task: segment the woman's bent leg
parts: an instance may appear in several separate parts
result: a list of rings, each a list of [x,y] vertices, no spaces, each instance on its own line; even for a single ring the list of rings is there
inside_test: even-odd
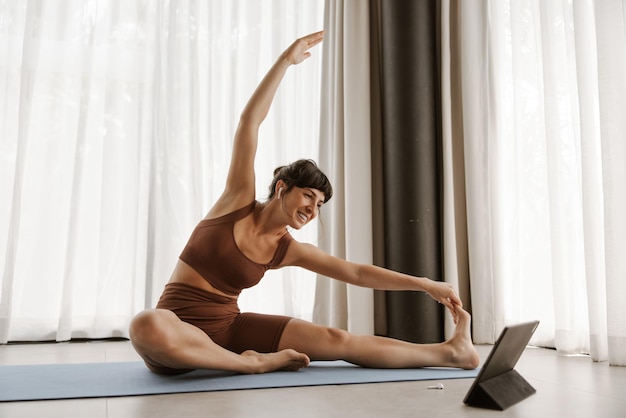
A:
[[[247,351],[239,355],[223,348],[215,343],[200,329],[188,323],[181,321],[172,311],[161,309],[149,309],[138,314],[132,321],[130,327],[130,338],[134,348],[143,359],[150,370],[160,373],[181,373],[195,369],[213,369],[233,371],[241,373],[260,373],[278,370],[297,370],[308,365],[309,361],[308,357],[291,349],[283,350],[276,353],[263,354],[252,351]]]
[[[298,320],[291,320],[285,328],[279,345],[279,349],[291,348],[299,352],[307,354],[312,360],[343,360],[366,367],[381,368],[451,367],[473,369],[477,367],[479,362],[479,357],[471,341],[470,332],[470,315],[460,307],[456,310],[459,318],[455,332],[451,339],[443,343],[435,344],[415,344],[390,338],[365,335],[354,335],[345,331],[321,326]]]

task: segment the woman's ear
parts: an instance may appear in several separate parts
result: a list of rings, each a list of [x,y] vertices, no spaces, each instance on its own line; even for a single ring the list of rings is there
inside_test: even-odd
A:
[[[276,195],[279,200],[284,192],[285,187],[286,188],[284,181],[280,180],[276,183]]]

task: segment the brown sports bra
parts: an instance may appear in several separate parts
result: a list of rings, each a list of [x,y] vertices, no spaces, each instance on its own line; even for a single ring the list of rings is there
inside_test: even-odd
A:
[[[267,264],[260,264],[251,260],[243,254],[237,245],[234,236],[234,224],[239,220],[244,218],[253,211],[258,202],[254,201],[249,205],[230,213],[217,218],[203,220],[198,223],[179,258],[195,270],[210,284],[217,289],[225,293],[236,296],[245,288],[251,287],[257,284],[268,269],[277,268],[282,261],[289,245],[293,239],[288,232],[279,240],[278,246],[271,261]]]

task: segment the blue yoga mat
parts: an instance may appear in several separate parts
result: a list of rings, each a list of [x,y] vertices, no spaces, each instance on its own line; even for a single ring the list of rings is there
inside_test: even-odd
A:
[[[152,373],[140,362],[30,365],[0,366],[0,401],[18,401],[108,397],[232,390],[308,386],[431,380],[474,378],[477,374],[477,370],[468,371],[448,368],[398,369],[375,369],[363,368],[341,361],[312,362],[310,366],[297,372],[286,372],[281,371],[254,375],[244,375],[212,370],[198,370],[178,376],[163,376]]]

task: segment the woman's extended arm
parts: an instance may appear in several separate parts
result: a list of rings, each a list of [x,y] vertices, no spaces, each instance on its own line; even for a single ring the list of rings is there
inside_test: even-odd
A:
[[[255,186],[254,163],[257,148],[259,127],[266,117],[268,113],[279,85],[287,69],[291,65],[299,64],[311,55],[309,49],[321,42],[325,33],[321,31],[298,39],[284,51],[262,80],[250,98],[241,114],[239,123],[235,134],[231,161],[224,192],[210,212],[210,216],[217,216],[222,213],[226,213],[239,208],[251,202],[255,197]]]
[[[322,275],[346,282],[358,286],[381,290],[399,290],[422,291],[428,293],[432,298],[446,306],[450,310],[456,323],[455,305],[462,306],[462,302],[458,296],[453,286],[444,282],[433,281],[427,278],[408,275],[372,265],[353,263],[330,255],[313,245],[295,242],[290,247],[286,258],[293,264]]]

